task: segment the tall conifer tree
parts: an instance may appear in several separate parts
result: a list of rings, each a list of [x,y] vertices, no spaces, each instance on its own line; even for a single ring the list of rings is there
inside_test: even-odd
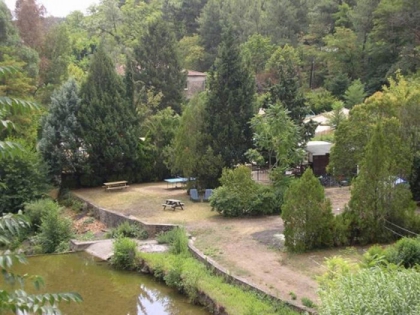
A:
[[[209,89],[206,110],[206,133],[210,138],[211,145],[216,155],[220,154],[224,162],[224,166],[230,167],[245,160],[244,154],[252,145],[252,133],[249,122],[253,115],[253,108],[255,88],[255,82],[249,70],[244,66],[240,55],[238,46],[234,39],[232,29],[228,28],[224,34],[222,43],[219,50],[218,57],[214,65],[214,69],[209,76],[208,85]]]
[[[139,136],[135,112],[126,100],[124,87],[121,79],[117,74],[110,58],[100,45],[98,50],[93,57],[87,79],[81,88],[81,94],[82,102],[78,116],[81,126],[81,134],[88,159],[86,172],[89,177],[89,181],[83,184],[96,185],[108,180],[124,179],[128,180],[133,179],[133,171],[137,157]]]
[[[177,50],[177,45],[174,34],[163,20],[158,20],[149,26],[148,32],[141,38],[138,44],[134,49],[134,59],[127,65],[132,72],[131,77],[132,83],[128,82],[134,89],[132,96],[134,104],[141,102],[145,102],[147,97],[147,92],[151,91],[156,95],[162,92],[162,97],[158,109],[164,109],[170,106],[175,112],[180,113],[183,99],[183,91],[186,84],[186,76],[184,71],[181,66]]]
[[[80,126],[77,117],[77,113],[80,106],[80,99],[78,95],[79,90],[74,79],[71,79],[59,89],[54,92],[52,97],[48,115],[44,117],[42,124],[42,137],[39,143],[39,149],[43,158],[48,165],[50,174],[59,184],[61,181],[61,176],[63,172],[72,173],[77,177],[81,171],[81,164],[83,163],[84,157],[80,149],[82,145],[81,140],[79,137],[80,131]]]

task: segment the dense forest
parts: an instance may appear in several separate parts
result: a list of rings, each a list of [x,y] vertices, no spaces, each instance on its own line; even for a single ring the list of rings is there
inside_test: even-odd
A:
[[[1,93],[5,96],[35,101],[42,106],[26,114],[3,109],[1,119],[12,121],[15,127],[2,129],[0,141],[12,140],[27,148],[27,153],[17,159],[2,158],[0,178],[10,188],[37,182],[24,192],[22,200],[43,190],[46,181],[71,187],[101,185],[104,181],[124,178],[132,182],[159,180],[171,175],[194,176],[202,188],[216,186],[223,168],[249,161],[269,160],[269,164],[283,170],[301,162],[303,145],[313,137],[316,123],[303,121],[307,115],[333,110],[336,114],[331,120],[338,133],[333,140],[337,145],[331,156],[331,172],[347,175],[360,161],[372,130],[358,133],[362,123],[369,124],[375,109],[365,110],[366,119],[348,119],[339,129],[341,107],[351,108],[375,97],[393,84],[398,88],[403,83],[412,92],[418,84],[418,68],[420,61],[420,4],[415,0],[252,0],[104,0],[90,8],[87,15],[76,11],[63,18],[53,18],[37,0],[18,0],[14,11],[10,12],[4,2],[0,2],[0,65],[20,70],[1,77]],[[414,124],[418,110],[414,109],[407,114],[387,112],[405,126],[402,137],[410,140],[406,165],[395,170],[397,174],[411,180],[414,193],[418,182],[418,131]],[[186,69],[207,72],[206,91],[187,101],[184,94]],[[14,205],[9,201],[6,207],[16,210],[22,202],[14,198]],[[257,117],[259,107],[265,109],[268,115]],[[349,148],[352,154],[342,153]]]

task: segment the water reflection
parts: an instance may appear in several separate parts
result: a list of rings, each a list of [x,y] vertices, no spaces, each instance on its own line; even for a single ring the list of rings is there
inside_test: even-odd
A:
[[[96,261],[89,255],[81,253],[66,255],[42,256],[30,258],[28,265],[20,265],[15,268],[15,272],[41,275],[45,279],[46,287],[43,291],[50,292],[75,291],[82,295],[84,302],[80,304],[64,304],[60,306],[64,315],[120,315],[205,315],[210,314],[199,307],[189,304],[186,298],[167,286],[156,282],[152,277],[129,272],[122,272],[114,270],[105,263]]]

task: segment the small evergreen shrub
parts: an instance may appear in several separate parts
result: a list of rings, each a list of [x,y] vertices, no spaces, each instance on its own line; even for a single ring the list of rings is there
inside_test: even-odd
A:
[[[385,250],[385,257],[388,262],[404,266],[405,268],[409,268],[413,267],[418,264],[420,264],[420,238],[402,238],[393,245]]]
[[[50,212],[59,211],[59,207],[57,203],[50,199],[38,199],[40,200],[30,202],[25,204],[24,211],[25,214],[28,218],[31,224],[31,226],[34,231],[38,231],[41,225],[43,216]]]
[[[114,242],[113,247],[114,253],[110,261],[113,266],[118,269],[127,270],[133,270],[136,265],[136,252],[137,254],[136,246],[136,242],[130,238],[122,237],[118,237]]]
[[[72,227],[72,223],[70,219],[61,216],[60,211],[61,209],[57,207],[57,208],[45,213],[42,217],[39,231],[41,232],[37,235],[37,240],[41,247],[43,253],[48,253],[59,252],[63,250],[64,246],[59,244],[65,242],[69,242],[73,235]]]

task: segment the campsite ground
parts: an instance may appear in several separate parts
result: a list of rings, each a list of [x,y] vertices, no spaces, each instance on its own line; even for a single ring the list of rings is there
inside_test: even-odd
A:
[[[226,268],[233,274],[243,278],[266,290],[284,300],[291,300],[291,292],[297,296],[296,302],[300,304],[303,297],[309,298],[316,303],[318,302],[316,276],[321,274],[325,270],[322,265],[324,258],[339,255],[355,259],[360,258],[360,250],[352,248],[316,251],[304,254],[292,254],[285,252],[279,237],[283,230],[283,223],[280,216],[273,216],[242,218],[225,218],[212,210],[208,203],[199,202],[195,203],[190,201],[185,189],[168,189],[165,183],[133,185],[125,191],[108,192],[100,188],[78,190],[74,193],[95,204],[108,209],[135,216],[145,222],[152,223],[164,223],[183,224],[195,239],[195,245],[205,254],[211,257]],[[349,187],[326,189],[326,196],[331,199],[334,212],[338,213],[342,211],[350,196]],[[162,210],[162,204],[167,199],[179,199],[185,203],[185,210]]]

